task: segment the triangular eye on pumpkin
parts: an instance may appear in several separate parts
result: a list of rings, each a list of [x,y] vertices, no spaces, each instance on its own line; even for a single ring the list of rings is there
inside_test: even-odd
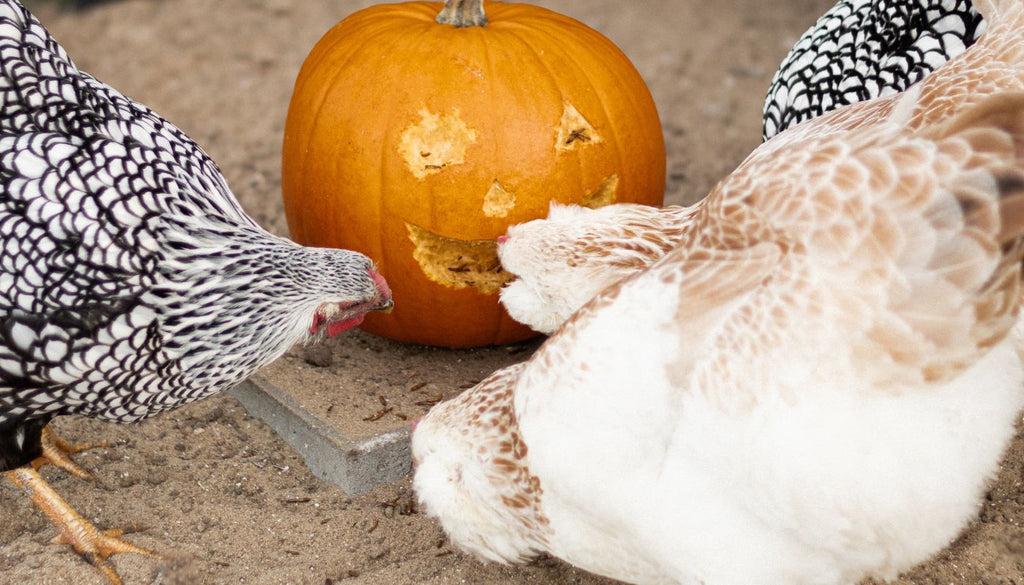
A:
[[[570,151],[600,143],[603,139],[571,102],[566,101],[563,105],[563,113],[558,127],[554,145],[555,151]]]
[[[491,243],[511,225],[546,216],[551,201],[596,205],[627,201],[660,206],[664,199],[665,153],[658,113],[643,80],[623,53],[602,35],[573,19],[533,5],[489,2],[485,16],[482,0],[379,4],[352,14],[328,31],[309,54],[298,75],[286,122],[283,152],[283,194],[291,237],[302,244],[356,249],[375,259],[392,288],[396,304],[392,315],[367,317],[363,329],[399,341],[458,347],[511,343],[534,334],[510,319],[498,303],[497,291],[504,281]],[[469,274],[479,269],[492,275]]]

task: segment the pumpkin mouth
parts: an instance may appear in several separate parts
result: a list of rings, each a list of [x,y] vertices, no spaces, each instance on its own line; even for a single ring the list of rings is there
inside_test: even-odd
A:
[[[503,269],[497,253],[497,247],[507,236],[502,235],[495,239],[464,240],[440,235],[406,221],[408,236],[414,245],[413,256],[423,272],[431,281],[453,289],[474,288],[483,295],[495,294],[508,283],[515,280],[516,276]],[[597,188],[586,194],[578,204],[585,207],[596,208],[615,203],[618,198],[619,176],[613,172]],[[507,206],[514,206],[514,195],[508,194],[496,179],[485,201],[485,214],[490,216],[503,214],[489,212],[488,203],[493,199],[501,199],[501,204],[495,203],[491,207],[502,207],[502,211],[507,213]]]
[[[406,222],[409,237],[415,247],[412,255],[424,273],[432,281],[452,289],[474,288],[483,295],[495,294],[514,277],[503,269],[497,255],[497,243],[494,239],[472,240],[463,240],[441,236],[414,224]]]

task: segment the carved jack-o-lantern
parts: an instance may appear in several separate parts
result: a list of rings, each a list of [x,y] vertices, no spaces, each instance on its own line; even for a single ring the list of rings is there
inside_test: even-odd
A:
[[[368,315],[363,329],[401,341],[456,347],[506,343],[528,338],[533,332],[511,320],[498,303],[497,291],[509,278],[497,261],[495,239],[510,225],[546,216],[551,201],[599,205],[615,202],[663,203],[665,152],[659,119],[650,93],[628,59],[608,39],[577,21],[534,5],[491,3],[485,18],[481,0],[449,0],[448,4],[420,2],[374,6],[350,15],[327,33],[314,48],[301,68],[288,112],[283,151],[283,193],[291,236],[301,244],[356,249],[377,260],[393,291],[396,305],[392,315]]]

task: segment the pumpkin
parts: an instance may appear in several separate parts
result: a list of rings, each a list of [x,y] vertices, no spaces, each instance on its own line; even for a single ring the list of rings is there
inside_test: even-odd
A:
[[[546,216],[551,201],[596,205],[619,201],[661,205],[665,179],[665,152],[659,117],[647,87],[625,55],[609,40],[580,22],[537,6],[490,2],[485,16],[481,0],[450,0],[447,4],[419,2],[370,6],[343,19],[315,45],[300,69],[287,115],[283,148],[282,189],[290,234],[299,244],[354,249],[375,259],[394,292],[395,308],[391,315],[368,315],[362,329],[394,340],[450,347],[467,347],[516,342],[536,334],[509,318],[498,302],[498,289],[510,279],[497,262],[495,239],[510,225]]]

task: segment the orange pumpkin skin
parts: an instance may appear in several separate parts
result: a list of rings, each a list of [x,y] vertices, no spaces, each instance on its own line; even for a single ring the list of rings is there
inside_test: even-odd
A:
[[[374,6],[352,14],[327,32],[307,57],[297,79],[285,126],[282,178],[285,208],[291,235],[299,244],[354,249],[374,258],[393,290],[396,305],[391,315],[369,314],[362,329],[399,341],[451,347],[471,347],[520,341],[536,334],[507,317],[495,292],[439,284],[428,277],[415,257],[410,225],[440,237],[466,241],[492,241],[513,224],[547,216],[550,201],[579,204],[603,189],[614,201],[662,205],[665,180],[665,152],[659,117],[647,87],[623,53],[601,34],[572,19],[529,4],[487,3],[487,26],[458,28],[434,22],[443,5],[435,1]]]

